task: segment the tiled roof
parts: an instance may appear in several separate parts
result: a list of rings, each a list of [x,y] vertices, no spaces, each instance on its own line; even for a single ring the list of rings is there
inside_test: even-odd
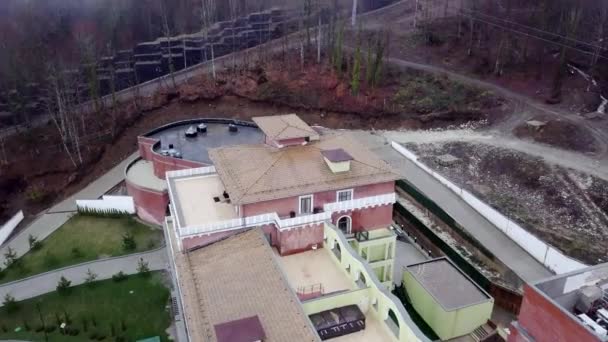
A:
[[[274,258],[273,252],[259,229],[253,229],[235,235],[211,245],[188,253],[188,264],[194,283],[198,305],[190,307],[198,309],[197,322],[189,322],[195,325],[205,337],[204,341],[217,341],[215,325],[253,316],[258,316],[266,336],[264,342],[305,341],[319,341],[312,326]]]
[[[209,155],[234,204],[245,204],[325,191],[337,190],[397,180],[401,178],[386,163],[344,133],[322,135],[319,140],[303,146],[295,146],[278,149],[264,144],[233,146],[219,148],[210,150]],[[333,173],[323,159],[322,150],[342,149],[353,158],[349,172]]]
[[[317,137],[318,133],[295,114],[288,114],[286,115],[256,117],[252,119],[264,133],[270,138],[274,140],[283,140],[288,139],[310,137],[312,136]]]
[[[327,150],[321,151],[322,155],[330,161],[333,162],[340,162],[349,161],[353,159],[347,152],[340,148],[340,149]]]

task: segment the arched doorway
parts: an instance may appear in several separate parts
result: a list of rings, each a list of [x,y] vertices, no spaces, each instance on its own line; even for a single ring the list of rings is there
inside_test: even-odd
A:
[[[352,220],[350,216],[343,216],[338,219],[337,224],[338,228],[345,234],[351,234],[352,230]]]

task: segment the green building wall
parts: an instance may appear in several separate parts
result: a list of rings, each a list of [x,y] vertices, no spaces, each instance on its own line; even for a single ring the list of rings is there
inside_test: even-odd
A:
[[[414,277],[411,273],[406,271],[403,275],[403,282],[409,298],[414,308],[418,313],[442,340],[445,340],[469,334],[478,327],[484,324],[490,319],[493,306],[493,299],[491,298],[484,302],[448,311],[441,306]]]

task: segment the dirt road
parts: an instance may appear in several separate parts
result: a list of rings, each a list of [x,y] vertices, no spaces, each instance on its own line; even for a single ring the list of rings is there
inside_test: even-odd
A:
[[[386,131],[381,134],[389,140],[401,143],[414,143],[419,144],[441,142],[468,142],[489,145],[517,151],[541,158],[549,164],[556,165],[586,173],[608,181],[608,159],[605,158],[601,159],[574,152],[566,151],[546,145],[527,141],[501,134],[494,130],[482,132],[470,130],[449,130],[447,131]]]

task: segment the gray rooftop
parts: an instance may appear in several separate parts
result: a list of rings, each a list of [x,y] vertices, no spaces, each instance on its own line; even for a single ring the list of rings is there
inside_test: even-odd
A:
[[[156,153],[164,149],[169,149],[169,144],[173,144],[174,148],[181,152],[184,159],[203,163],[207,164],[211,164],[208,154],[208,149],[225,146],[262,143],[264,139],[262,131],[254,127],[238,126],[238,132],[229,132],[227,124],[206,123],[207,127],[207,132],[198,134],[193,138],[187,138],[184,133],[191,126],[195,127],[199,124],[187,124],[171,127],[149,135],[150,138],[160,139],[161,145],[156,149]]]
[[[413,276],[444,309],[448,311],[481,303],[492,299],[491,296],[478,286],[459,269],[446,258],[443,257],[407,266],[406,270],[412,274]]]

